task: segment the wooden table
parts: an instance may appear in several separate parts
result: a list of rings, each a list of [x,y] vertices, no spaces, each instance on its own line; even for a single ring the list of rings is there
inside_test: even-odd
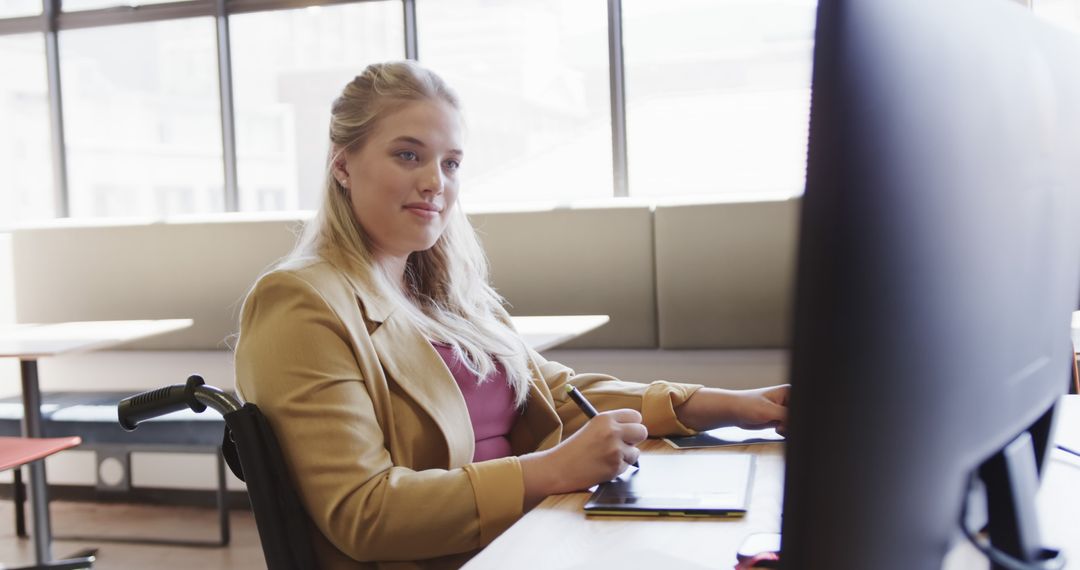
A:
[[[1074,352],[1080,353],[1080,311],[1074,311],[1071,316],[1071,337],[1074,347]]]
[[[530,347],[539,352],[552,348],[589,332],[607,323],[611,319],[606,315],[575,315],[571,316],[530,316],[512,317],[513,322],[518,331]]]
[[[729,568],[735,564],[735,551],[746,536],[758,532],[779,532],[784,468],[782,443],[695,450],[675,450],[661,440],[649,440],[641,446],[644,453],[752,453],[758,457],[748,513],[743,519],[656,517],[586,517],[582,509],[589,493],[577,493],[552,496],[530,512],[468,563],[463,570],[501,569],[510,568],[555,570],[559,569],[638,568],[665,568],[685,570]]]
[[[0,357],[18,358],[20,362],[23,403],[23,434],[27,437],[42,437],[41,397],[38,376],[37,360],[44,357],[109,348],[127,342],[190,327],[193,322],[189,319],[171,319],[167,320],[100,321],[46,324],[20,324],[0,327]],[[29,464],[31,500],[34,529],[33,536],[37,563],[42,566],[51,560],[51,536],[44,460]]]
[[[716,449],[675,451],[659,440],[649,440],[641,447],[645,453],[753,453],[758,457],[749,510],[746,518],[738,520],[635,517],[586,517],[582,509],[589,494],[580,493],[552,496],[531,511],[464,566],[464,570],[478,570],[511,568],[529,570],[595,570],[599,568],[651,568],[688,570],[730,568],[735,564],[735,552],[745,537],[756,532],[779,532],[781,520],[784,469],[783,444],[767,444]],[[1080,566],[1080,516],[1080,458],[1055,449],[1046,464],[1038,504],[1044,539],[1048,546],[1064,548],[1072,566]],[[1080,396],[1064,396],[1056,440],[1080,445]],[[966,570],[990,567],[985,557],[963,541],[949,551],[944,567],[948,570]]]
[[[1073,370],[1080,370],[1080,311],[1074,311],[1071,316],[1071,339],[1074,350],[1074,356],[1077,368]],[[1080,378],[1074,378],[1074,391],[1080,392]]]

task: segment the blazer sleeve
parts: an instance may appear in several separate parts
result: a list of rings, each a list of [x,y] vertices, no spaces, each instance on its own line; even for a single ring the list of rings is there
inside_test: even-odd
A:
[[[564,437],[573,433],[583,425],[587,419],[576,404],[567,395],[565,385],[571,384],[577,387],[599,411],[627,408],[639,411],[650,436],[681,435],[691,435],[697,432],[679,422],[674,409],[686,401],[702,386],[695,384],[685,384],[660,381],[645,383],[622,381],[609,375],[592,373],[578,374],[573,370],[559,363],[546,360],[537,352],[530,352],[552,394],[557,412],[564,426]]]
[[[246,300],[242,313],[240,337],[236,352],[237,384],[243,396],[260,407],[275,430],[300,498],[317,528],[342,552],[359,561],[418,560],[474,550],[486,544],[521,515],[521,498],[524,494],[520,464],[515,456],[453,469],[414,470],[393,465],[354,351],[349,331],[318,291],[298,274],[277,271],[262,278]],[[474,493],[474,481],[486,486],[483,494]],[[517,497],[517,504],[505,507],[505,497]],[[499,503],[500,509],[485,503]]]

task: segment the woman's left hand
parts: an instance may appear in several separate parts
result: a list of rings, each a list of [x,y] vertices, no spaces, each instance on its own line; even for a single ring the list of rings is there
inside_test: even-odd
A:
[[[785,434],[787,425],[787,405],[790,385],[781,385],[766,388],[733,392],[733,395],[741,400],[736,409],[737,420],[735,424],[744,429],[762,429],[775,427],[780,434]]]
[[[747,429],[762,429],[775,427],[780,434],[786,433],[787,421],[787,404],[790,385],[781,385],[766,388],[746,390],[727,390],[703,387],[675,410],[680,422],[692,429],[703,431],[717,427],[734,425]]]

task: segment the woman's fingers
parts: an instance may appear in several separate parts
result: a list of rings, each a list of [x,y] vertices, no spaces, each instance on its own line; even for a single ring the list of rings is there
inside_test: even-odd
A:
[[[620,423],[635,423],[640,424],[642,421],[642,416],[638,411],[631,409],[617,409],[607,412],[603,412],[602,415],[608,415]]]
[[[648,438],[648,431],[646,427],[639,423],[621,424],[622,436],[622,440],[629,445],[636,445],[644,441]]]
[[[764,394],[767,399],[779,405],[783,406],[787,405],[790,392],[790,384],[784,384],[768,388]]]
[[[640,457],[641,452],[638,448],[631,446],[627,446],[624,454],[623,461],[627,466],[637,463]],[[622,472],[627,467],[624,467],[619,471]]]
[[[775,387],[744,392],[742,396],[742,405],[738,425],[746,429],[762,429],[770,427],[786,426],[788,415],[788,409],[786,405],[790,386],[783,385]]]
[[[648,429],[641,423],[642,417],[638,411],[630,409],[619,409],[601,414],[608,416],[613,423],[612,428],[623,442],[630,445],[636,445],[648,438]]]

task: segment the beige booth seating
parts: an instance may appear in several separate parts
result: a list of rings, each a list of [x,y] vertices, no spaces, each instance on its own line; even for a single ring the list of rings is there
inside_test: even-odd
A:
[[[221,217],[194,221],[100,226],[63,224],[14,231],[12,238],[16,322],[40,323],[85,320],[191,318],[195,323],[190,329],[133,343],[124,348],[131,350],[226,350],[226,338],[235,333],[240,307],[246,293],[258,275],[291,249],[303,220],[295,216],[254,219]]]
[[[629,201],[606,207],[567,207],[470,212],[489,257],[495,286],[509,301],[512,315],[608,314],[610,323],[562,347],[561,354],[587,355],[588,351],[602,351],[616,368],[625,360],[610,351],[640,351],[649,360],[663,363],[667,351],[783,348],[787,342],[799,199],[654,205]],[[100,224],[61,220],[42,227],[18,229],[11,234],[14,315],[17,322],[53,322],[73,320],[193,318],[192,329],[131,344],[128,351],[227,351],[227,341],[236,331],[241,301],[257,276],[290,250],[308,214],[230,214],[152,223]],[[590,368],[610,369],[604,361],[585,360]]]
[[[604,208],[559,208],[546,210],[471,214],[470,219],[477,229],[490,260],[493,281],[498,291],[510,302],[512,315],[608,314],[609,324],[566,344],[562,348],[655,348],[657,344],[657,324],[652,233],[652,213],[647,204]]]
[[[659,316],[659,347],[665,349],[781,348],[788,346],[795,264],[795,247],[800,199],[768,201],[659,206],[655,210],[656,287]]]
[[[240,306],[247,291],[258,275],[291,250],[305,217],[291,216],[268,219],[234,219],[225,216],[194,221],[100,226],[64,224],[17,230],[12,236],[15,312],[17,322],[55,322],[73,320],[192,318],[195,326],[187,330],[127,345],[128,350],[226,350],[226,339],[235,333]],[[471,215],[490,257],[495,286],[511,302],[511,313],[525,315],[608,314],[612,323],[573,342],[575,347],[656,348],[656,314],[650,209],[646,206],[578,210],[564,209]]]

